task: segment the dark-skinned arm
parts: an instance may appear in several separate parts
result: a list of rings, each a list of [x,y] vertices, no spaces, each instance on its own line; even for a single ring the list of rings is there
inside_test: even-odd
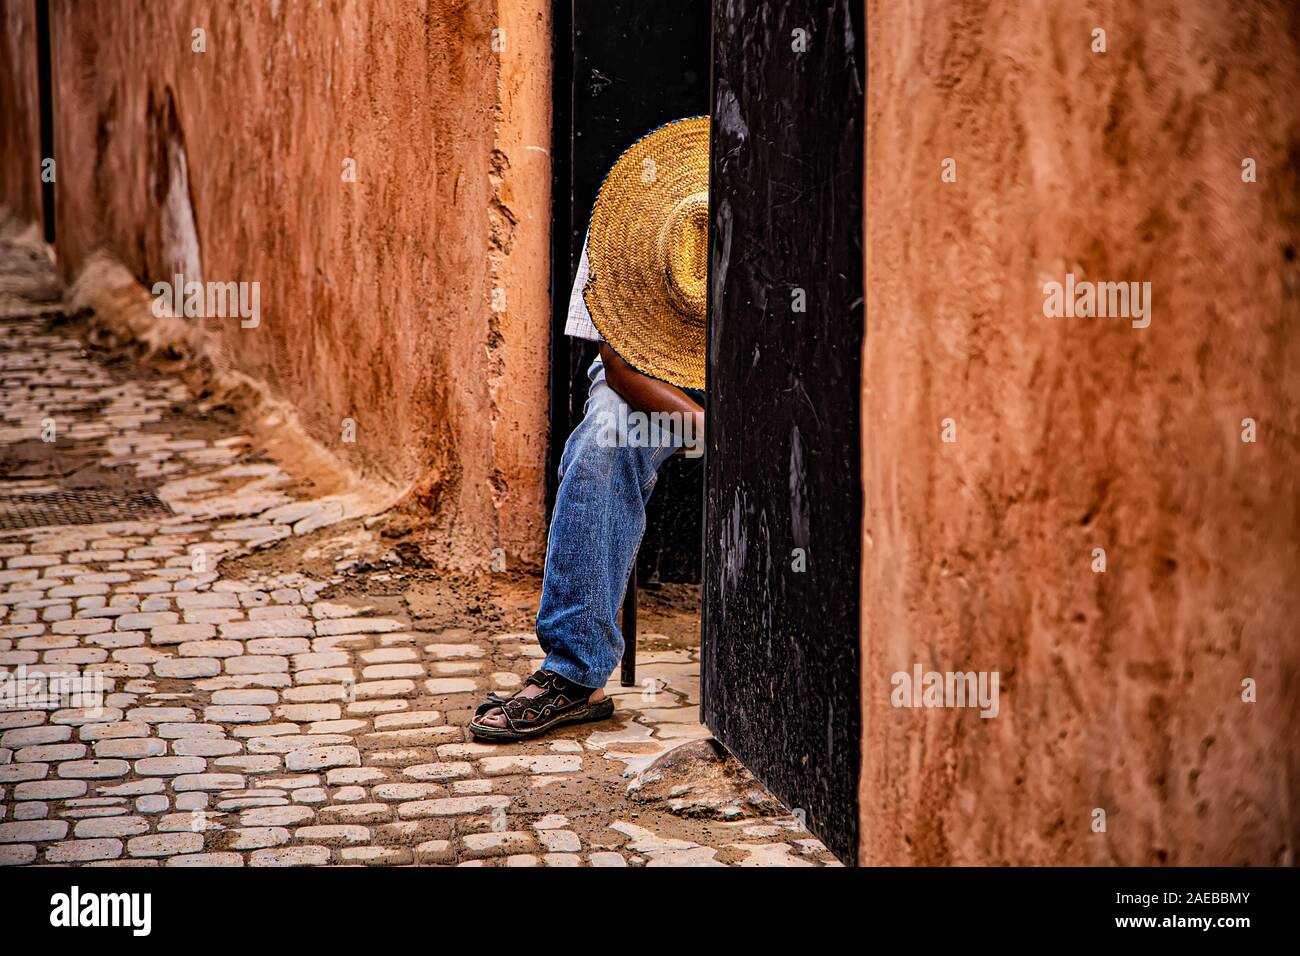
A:
[[[682,390],[672,385],[645,375],[635,369],[614,352],[606,343],[600,342],[599,348],[607,383],[634,409],[645,413],[664,412],[695,416],[695,435],[703,436],[704,410]]]

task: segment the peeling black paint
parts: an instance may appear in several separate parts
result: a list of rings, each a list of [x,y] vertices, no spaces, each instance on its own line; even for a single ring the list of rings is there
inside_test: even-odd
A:
[[[820,0],[717,0],[713,16],[713,133],[711,175],[711,242],[704,592],[703,713],[710,730],[785,803],[804,812],[809,828],[847,863],[856,857],[858,822],[856,791],[859,771],[860,353],[862,334],[863,33],[861,4]],[[794,51],[797,29],[806,31],[807,51]],[[798,571],[796,549],[803,549],[806,568]],[[794,309],[801,289],[805,312]]]

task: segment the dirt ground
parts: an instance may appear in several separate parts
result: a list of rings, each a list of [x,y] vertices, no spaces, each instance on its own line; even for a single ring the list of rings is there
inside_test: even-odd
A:
[[[526,744],[486,745],[471,741],[465,726],[487,690],[515,690],[543,657],[532,628],[541,578],[526,570],[466,576],[428,562],[421,529],[408,512],[386,511],[283,453],[274,436],[255,438],[237,409],[128,352],[96,347],[93,323],[63,316],[47,260],[12,240],[0,243],[0,667],[103,678],[102,708],[0,709],[0,864],[172,865],[703,866],[836,865],[826,848],[714,742],[699,721],[699,589],[680,585],[652,586],[641,591],[637,686],[607,685],[616,713],[605,722],[567,727]],[[55,441],[41,440],[42,422],[57,423]]]

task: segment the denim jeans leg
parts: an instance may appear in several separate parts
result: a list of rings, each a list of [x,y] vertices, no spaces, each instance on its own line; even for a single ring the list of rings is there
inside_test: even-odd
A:
[[[536,622],[537,636],[547,656],[542,666],[584,687],[602,687],[622,657],[624,643],[617,619],[631,567],[645,528],[645,507],[655,484],[658,467],[676,450],[674,445],[661,439],[657,445],[633,447],[613,440],[611,424],[630,411],[622,398],[607,384],[598,359],[590,369],[591,386],[582,421],[567,440],[560,467],[560,481],[549,533],[542,598]]]

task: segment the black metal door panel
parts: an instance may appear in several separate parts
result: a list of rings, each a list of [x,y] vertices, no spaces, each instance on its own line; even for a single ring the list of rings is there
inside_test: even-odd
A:
[[[863,332],[862,208],[865,39],[860,2],[729,0],[715,3],[713,25],[713,115],[704,604],[703,714],[709,728],[844,861],[854,861],[857,847],[857,783],[859,770],[860,350]]]

